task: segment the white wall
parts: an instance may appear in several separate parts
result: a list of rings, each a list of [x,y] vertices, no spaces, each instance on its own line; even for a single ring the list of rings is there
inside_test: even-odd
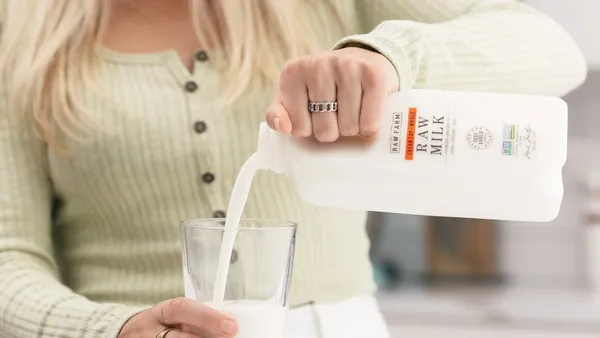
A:
[[[524,0],[528,3],[552,17],[564,27],[574,38],[581,47],[589,63],[590,67],[600,69],[600,45],[598,37],[600,33],[600,20],[597,18],[600,13],[600,0]]]

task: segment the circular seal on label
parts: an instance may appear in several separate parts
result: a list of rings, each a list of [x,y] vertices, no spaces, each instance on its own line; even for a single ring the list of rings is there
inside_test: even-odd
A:
[[[469,145],[474,149],[478,150],[482,150],[488,148],[491,144],[493,139],[493,135],[491,131],[485,127],[481,126],[477,126],[470,129],[467,135],[467,140]]]

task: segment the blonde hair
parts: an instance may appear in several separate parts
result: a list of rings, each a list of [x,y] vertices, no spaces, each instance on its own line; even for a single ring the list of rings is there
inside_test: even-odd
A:
[[[2,34],[0,48],[0,62],[3,85],[10,105],[10,112],[24,112],[33,118],[35,130],[52,147],[56,146],[59,134],[80,140],[91,130],[102,130],[101,126],[84,104],[81,87],[90,88],[99,91],[97,77],[99,61],[96,51],[97,44],[108,21],[110,0],[2,0],[3,7],[1,12]],[[236,81],[221,81],[228,85],[224,90],[223,102],[232,103],[243,97],[248,90],[264,84],[277,82],[280,70],[286,60],[318,51],[331,46],[323,46],[323,29],[331,29],[333,21],[343,32],[344,26],[337,0],[237,0],[189,0],[193,22],[201,45],[212,45],[215,41],[226,56],[226,61],[216,66],[224,77]],[[327,10],[305,11],[298,6],[327,5]],[[200,22],[217,23],[202,26],[200,30]]]

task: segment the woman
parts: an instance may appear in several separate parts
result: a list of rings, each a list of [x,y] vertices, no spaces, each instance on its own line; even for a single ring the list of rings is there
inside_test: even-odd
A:
[[[238,325],[225,315],[183,298],[178,224],[181,219],[223,216],[237,171],[254,149],[258,124],[265,117],[273,129],[299,137],[314,137],[323,143],[351,135],[369,136],[377,132],[382,103],[390,92],[415,87],[563,95],[583,82],[587,68],[574,41],[553,21],[517,0],[360,0],[352,1],[262,0],[244,1],[126,0],[4,0],[0,58],[3,75],[0,126],[0,331],[5,338],[46,337],[126,338],[135,337],[233,337]],[[363,214],[305,206],[285,179],[261,173],[255,179],[245,215],[292,220],[300,224],[292,291],[289,334],[301,337],[386,337],[388,333],[371,294],[374,290]],[[338,101],[338,112],[309,113],[309,101]]]

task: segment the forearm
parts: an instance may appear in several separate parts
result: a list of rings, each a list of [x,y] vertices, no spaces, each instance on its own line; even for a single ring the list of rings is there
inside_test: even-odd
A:
[[[116,338],[120,329],[125,322],[140,309],[114,304],[101,304],[92,302],[72,291],[58,282],[47,267],[46,263],[34,256],[22,252],[12,251],[5,251],[0,253],[0,307],[2,315],[0,319],[0,335],[4,338],[53,337],[76,338]]]
[[[568,34],[552,20],[528,6],[516,1],[481,1],[465,13],[447,21],[431,23],[426,23],[409,20],[388,20],[377,26],[371,33],[349,37],[340,41],[336,48],[357,44],[369,46],[383,54],[394,64],[400,78],[402,89],[415,88],[432,88],[540,94],[562,96],[580,85],[586,77],[586,63],[579,49]]]

